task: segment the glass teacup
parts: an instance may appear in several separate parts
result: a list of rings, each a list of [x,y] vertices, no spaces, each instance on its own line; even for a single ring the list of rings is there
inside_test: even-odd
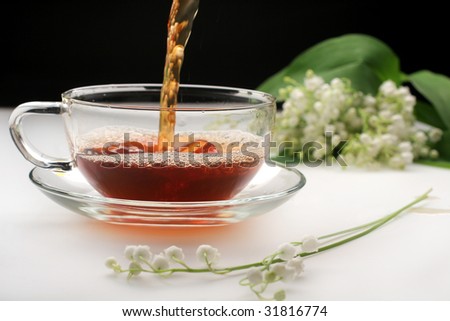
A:
[[[16,107],[10,119],[10,130],[14,141],[24,157],[37,166],[55,170],[68,171],[76,167],[97,191],[107,197],[126,199],[158,201],[205,201],[229,199],[241,191],[255,175],[264,162],[268,140],[274,121],[276,109],[274,97],[254,90],[223,87],[189,85],[181,86],[176,111],[176,131],[173,141],[167,143],[164,149],[159,148],[158,143],[160,84],[121,84],[117,85],[104,85],[76,88],[63,93],[61,102],[29,102]],[[24,117],[33,114],[55,114],[63,116],[71,157],[67,159],[60,159],[43,154],[31,145],[24,132],[22,121]]]

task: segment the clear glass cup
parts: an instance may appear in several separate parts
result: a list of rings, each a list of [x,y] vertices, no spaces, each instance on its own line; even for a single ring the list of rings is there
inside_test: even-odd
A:
[[[176,113],[176,133],[174,141],[169,144],[167,152],[156,150],[160,109],[159,105],[161,84],[120,84],[116,85],[104,85],[76,88],[62,93],[62,102],[31,102],[20,105],[13,112],[10,119],[10,131],[15,144],[27,160],[39,167],[61,171],[69,171],[76,167],[97,191],[107,197],[139,200],[162,201],[205,201],[229,199],[241,191],[259,170],[268,152],[268,139],[274,123],[276,108],[274,97],[258,91],[236,88],[190,85],[181,86]],[[66,159],[45,155],[30,144],[22,121],[25,117],[36,114],[47,115],[61,115],[64,119],[67,141],[71,157]]]

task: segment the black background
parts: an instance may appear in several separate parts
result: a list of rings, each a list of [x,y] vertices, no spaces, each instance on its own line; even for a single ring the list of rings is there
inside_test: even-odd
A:
[[[417,5],[407,2],[383,1],[279,0],[275,1],[235,0],[200,0],[200,8],[186,52],[186,57],[182,72],[182,82],[234,86],[254,88],[271,75],[286,65],[298,54],[309,47],[327,38],[349,33],[365,33],[375,36],[387,43],[400,57],[403,71],[408,73],[421,69],[430,69],[450,76],[450,50],[445,48],[450,41],[449,33],[448,14],[438,1],[424,1]],[[0,106],[12,106],[30,100],[59,100],[60,93],[73,87],[96,84],[135,82],[161,82],[166,42],[166,23],[171,4],[170,0],[111,1],[100,1],[16,2],[2,8],[1,30],[2,58],[0,82]]]

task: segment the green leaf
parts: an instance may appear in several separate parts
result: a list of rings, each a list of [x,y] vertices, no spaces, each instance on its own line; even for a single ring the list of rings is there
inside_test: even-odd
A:
[[[445,168],[450,169],[450,161],[440,160],[417,160],[416,163],[424,165],[432,166],[441,168]]]
[[[441,129],[445,130],[446,128],[445,124],[444,124],[436,110],[433,106],[426,102],[422,101],[417,101],[417,102],[414,108],[414,113],[417,119],[418,120],[422,122]]]
[[[350,34],[323,41],[307,50],[298,56],[286,67],[268,79],[258,87],[258,89],[271,94],[277,97],[279,89],[286,86],[284,78],[288,76],[302,82],[307,70],[311,69],[317,74],[323,77],[325,81],[329,81],[336,77],[344,77],[350,79],[353,87],[366,93],[376,93],[380,84],[389,78],[399,84],[402,79],[402,74],[400,70],[398,57],[395,54],[386,44],[377,39],[367,35],[357,34]]]
[[[440,158],[445,160],[450,161],[450,131],[445,131],[442,136],[441,140],[436,144],[435,149],[438,150]]]
[[[410,75],[409,79],[413,86],[428,100],[429,100],[434,107],[441,120],[447,129],[450,129],[450,78],[443,75],[431,72],[432,71],[423,70]]]

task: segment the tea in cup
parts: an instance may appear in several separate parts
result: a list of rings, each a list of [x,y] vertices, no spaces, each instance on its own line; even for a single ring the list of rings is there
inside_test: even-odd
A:
[[[186,202],[209,201],[230,199],[244,189],[261,167],[267,154],[264,142],[273,127],[276,109],[274,96],[252,90],[224,87],[189,85],[180,86],[176,111],[175,137],[163,147],[158,139],[161,84],[122,84],[117,85],[104,85],[76,88],[63,93],[61,102],[29,102],[16,107],[10,119],[10,130],[14,141],[24,157],[37,166],[60,171],[67,171],[77,168],[94,188],[105,197],[135,200],[174,202]],[[25,117],[34,114],[61,115],[64,120],[66,135],[71,157],[67,159],[60,159],[43,154],[29,143],[22,121]]]

